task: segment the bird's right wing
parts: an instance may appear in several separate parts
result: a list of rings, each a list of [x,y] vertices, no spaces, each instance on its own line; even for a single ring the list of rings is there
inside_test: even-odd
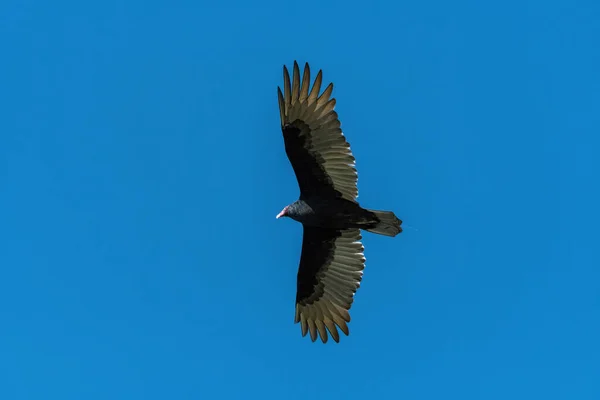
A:
[[[353,201],[358,197],[357,181],[357,172],[355,168],[355,159],[340,127],[338,116],[334,109],[336,102],[334,98],[330,98],[333,88],[332,83],[319,95],[322,79],[322,71],[318,72],[316,79],[309,94],[310,78],[310,69],[306,63],[301,83],[298,64],[294,61],[293,78],[292,83],[287,69],[284,65],[284,93],[278,87],[278,98],[282,130],[284,138],[286,152],[296,175],[302,196],[308,197],[317,194],[327,194]]]
[[[364,248],[361,242],[361,234],[359,229],[335,230],[304,226],[302,251],[297,280],[297,292],[295,322],[301,324],[302,337],[309,331],[312,342],[316,340],[318,334],[323,342],[327,341],[327,330],[335,341],[339,342],[338,326],[346,335],[350,334],[346,323],[350,321],[349,310],[353,301],[353,297],[361,282],[365,261]]]

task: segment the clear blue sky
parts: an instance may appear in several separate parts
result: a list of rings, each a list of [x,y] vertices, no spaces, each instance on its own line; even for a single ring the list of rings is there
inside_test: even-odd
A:
[[[368,399],[600,399],[600,276],[599,270],[600,4],[596,1],[474,1],[304,2],[8,1],[0,5],[0,398],[5,399]],[[283,149],[276,94],[284,65],[296,60],[324,70],[325,81],[334,81],[338,113],[357,160],[361,205],[395,211],[405,222],[405,232],[393,239],[364,234],[367,268],[352,310],[351,335],[337,344],[311,343],[293,322],[296,278],[302,228],[291,220],[275,220],[275,215],[298,196],[297,183]]]

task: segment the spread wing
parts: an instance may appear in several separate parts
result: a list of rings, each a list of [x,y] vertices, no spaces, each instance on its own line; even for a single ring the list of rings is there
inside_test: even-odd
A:
[[[353,297],[361,282],[365,261],[364,250],[359,229],[335,230],[304,226],[302,251],[297,280],[297,290],[295,323],[300,322],[303,337],[309,331],[312,342],[316,340],[318,334],[323,342],[327,342],[328,337],[327,330],[335,341],[339,342],[338,327],[344,334],[349,335],[347,323],[350,322],[349,310],[353,301]]]
[[[327,194],[353,201],[358,197],[357,180],[357,172],[355,168],[355,159],[347,142],[340,128],[341,124],[334,109],[336,100],[330,97],[333,89],[333,84],[329,84],[319,97],[322,80],[322,71],[319,72],[309,93],[310,77],[309,64],[305,66],[301,82],[298,64],[294,62],[292,83],[287,69],[284,65],[284,93],[278,87],[278,97],[282,129],[286,152],[294,170],[300,187],[301,197],[309,197],[314,194]]]

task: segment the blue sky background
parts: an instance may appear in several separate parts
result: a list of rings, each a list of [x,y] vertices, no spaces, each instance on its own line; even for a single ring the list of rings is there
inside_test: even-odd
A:
[[[0,7],[0,399],[307,399],[600,399],[600,275],[599,268],[600,4],[596,1],[534,1],[304,2],[6,1]],[[333,81],[342,125],[358,161],[360,200],[365,207],[394,210],[405,222],[405,232],[393,239],[365,233],[367,268],[352,310],[351,335],[337,344],[311,343],[293,323],[296,275],[303,229],[291,220],[275,220],[275,215],[298,196],[297,184],[283,148],[276,97],[284,63],[290,66],[295,59],[323,69],[326,82]]]

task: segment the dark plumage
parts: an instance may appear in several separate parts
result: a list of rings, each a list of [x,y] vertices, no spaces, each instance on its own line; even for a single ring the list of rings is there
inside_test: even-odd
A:
[[[309,333],[314,342],[318,334],[323,342],[327,341],[329,333],[335,341],[339,341],[338,328],[348,336],[349,310],[361,281],[365,262],[360,229],[388,236],[395,236],[402,231],[401,222],[392,211],[376,211],[362,208],[356,200],[358,195],[355,159],[341,130],[337,114],[334,110],[336,101],[331,96],[334,84],[329,84],[320,95],[323,72],[319,71],[311,89],[309,65],[305,65],[302,81],[298,63],[294,62],[292,81],[284,65],[284,89],[277,88],[281,123],[286,152],[296,175],[300,190],[300,199],[281,210],[277,217],[289,217],[303,224],[304,229],[302,251],[298,273],[295,322],[301,324],[302,335]]]

